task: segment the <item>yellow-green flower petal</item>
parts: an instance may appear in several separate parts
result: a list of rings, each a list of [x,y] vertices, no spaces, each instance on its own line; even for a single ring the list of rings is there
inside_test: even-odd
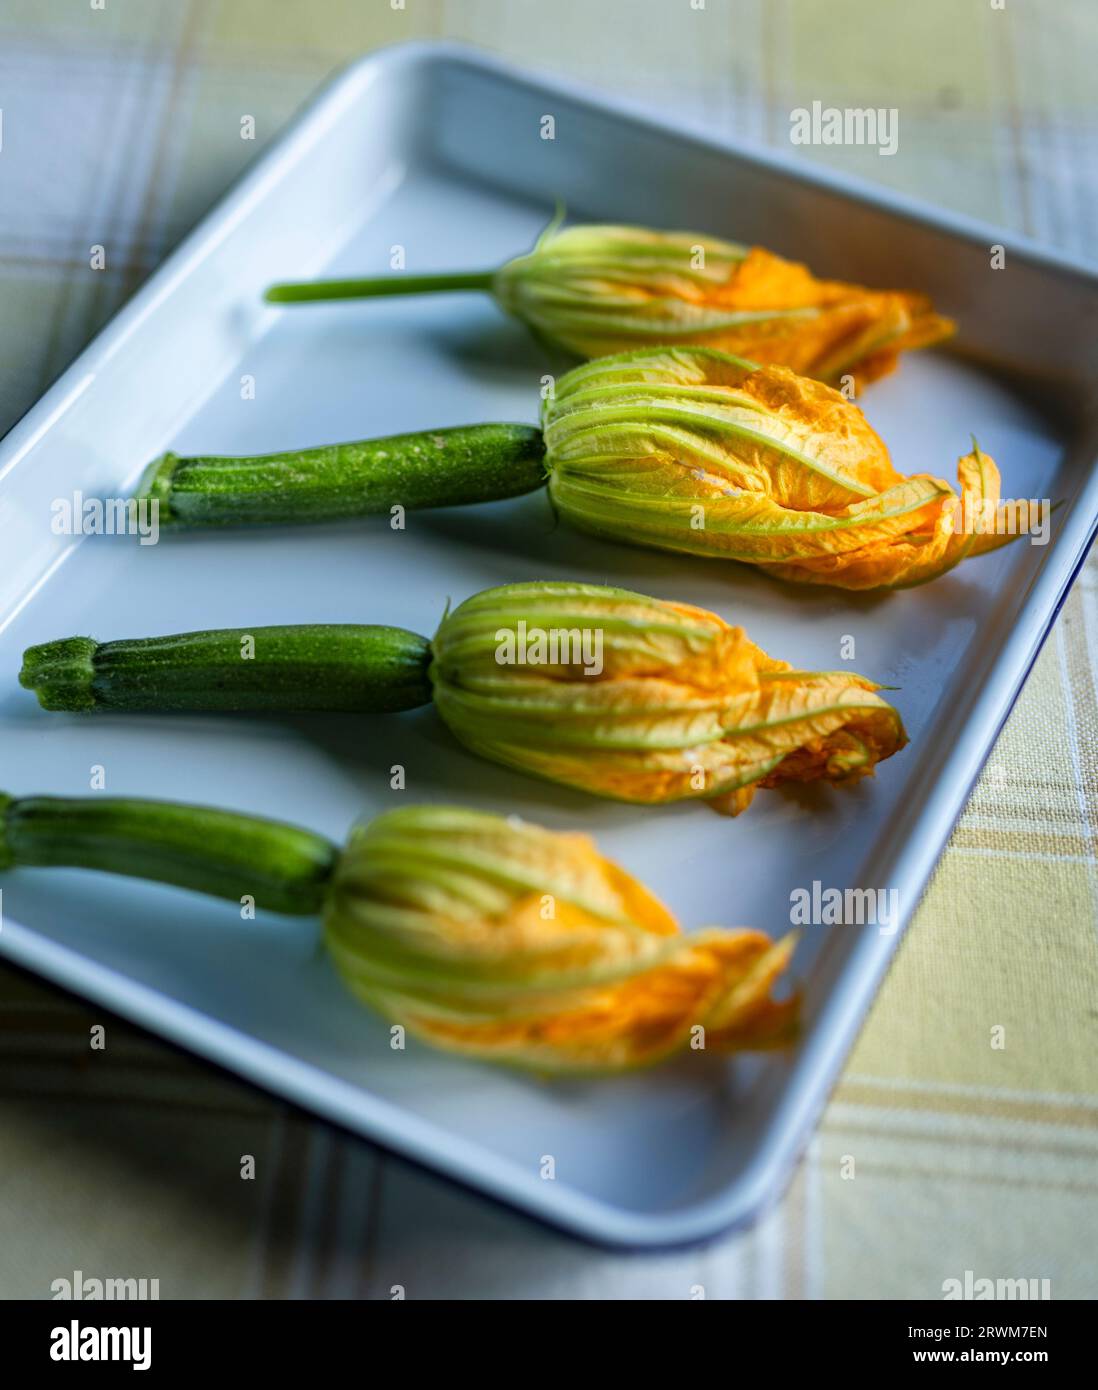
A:
[[[532,253],[507,263],[496,275],[493,289],[502,306],[546,337],[590,358],[656,345],[706,345],[830,381],[854,371],[863,383],[892,369],[901,351],[938,342],[953,333],[952,322],[935,313],[925,296],[899,291],[879,291],[835,281],[818,280],[803,266],[766,252],[695,233],[659,231],[637,227],[590,225],[546,232]]]
[[[555,833],[513,818],[447,807],[417,807],[386,814],[355,830],[334,874],[324,924],[326,942],[341,975],[360,999],[433,1045],[489,1060],[555,1072],[613,1072],[656,1062],[687,1046],[718,1050],[768,1045],[788,1033],[796,1001],[774,1002],[770,989],[789,963],[793,940],[776,943],[759,931],[709,929],[685,936],[668,910],[643,885],[601,855],[586,835]]]
[[[742,810],[755,787],[822,778],[840,783],[866,774],[907,742],[900,719],[871,683],[851,672],[802,672],[769,657],[740,630],[703,609],[597,585],[546,582],[509,585],[477,594],[445,617],[433,641],[430,674],[438,713],[461,741],[483,757],[595,794],[643,804],[705,798],[722,810]],[[528,644],[520,654],[514,639],[519,635],[549,638],[540,654]],[[584,650],[598,659],[584,663]]]
[[[779,367],[762,367],[706,349],[658,349],[595,361],[564,376],[542,410],[550,494],[556,509],[575,525],[599,535],[663,549],[756,564],[785,579],[857,589],[922,583],[1010,538],[974,535],[958,523],[972,507],[999,508],[999,473],[990,457],[976,448],[958,462],[960,496],[945,480],[924,474],[905,477],[894,470],[886,448],[858,407],[830,388]]]

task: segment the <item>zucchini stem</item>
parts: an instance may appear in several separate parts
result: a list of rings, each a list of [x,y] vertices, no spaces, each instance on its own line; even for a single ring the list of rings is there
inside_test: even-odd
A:
[[[496,274],[494,270],[478,272],[408,275],[398,273],[377,277],[277,283],[265,290],[264,299],[271,303],[295,303],[459,291],[492,291]]]

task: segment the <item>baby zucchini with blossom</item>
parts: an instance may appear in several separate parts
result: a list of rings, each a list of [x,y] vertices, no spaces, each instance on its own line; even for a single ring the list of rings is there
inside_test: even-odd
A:
[[[931,345],[952,335],[953,323],[935,312],[925,295],[817,279],[805,266],[785,260],[759,247],[750,248],[698,233],[660,231],[633,226],[583,225],[560,231],[554,222],[531,251],[493,271],[437,275],[392,274],[378,278],[281,284],[267,290],[268,302],[286,303],[461,290],[483,290],[540,336],[586,358],[649,346],[702,345],[726,350],[832,382],[851,372],[864,383],[891,371],[902,351]]]
[[[584,530],[627,543],[751,564],[788,581],[857,589],[913,586],[940,576],[966,558],[997,548],[1018,533],[993,460],[976,446],[958,462],[959,492],[932,474],[901,475],[860,409],[837,391],[781,367],[756,365],[714,349],[648,349],[593,361],[564,375],[543,405],[542,432],[518,425],[478,426],[250,458],[165,456],[150,466],[137,497],[158,503],[160,527],[302,522],[512,496],[547,484],[557,513]]]
[[[855,782],[907,743],[900,716],[877,692],[881,688],[855,673],[802,671],[770,657],[736,628],[708,610],[597,585],[541,581],[503,586],[474,595],[444,617],[432,642],[398,628],[318,625],[211,631],[99,644],[87,636],[62,639],[27,649],[19,679],[50,710],[239,711],[398,711],[433,702],[446,725],[471,750],[493,761],[604,797],[646,805],[698,798],[731,815],[745,808],[757,790],[793,781]]]
[[[248,895],[262,909],[293,915],[322,915],[324,943],[339,975],[359,1000],[430,1045],[472,1057],[552,1073],[609,1074],[655,1063],[690,1048],[724,1052],[775,1045],[790,1036],[797,1001],[774,1001],[771,988],[787,967],[794,939],[775,942],[760,931],[710,928],[685,935],[666,907],[582,834],[553,832],[519,820],[460,808],[422,806],[393,811],[354,828],[345,847],[286,823],[205,807],[150,800],[36,797],[15,799],[0,792],[0,872],[21,867],[74,866],[166,883],[238,902]]]

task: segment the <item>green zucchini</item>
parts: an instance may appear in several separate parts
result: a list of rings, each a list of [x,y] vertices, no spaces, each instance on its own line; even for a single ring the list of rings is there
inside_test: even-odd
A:
[[[61,866],[85,868],[161,882],[238,902],[250,896],[257,908],[291,915],[314,915],[320,911],[340,849],[324,837],[285,823],[199,806],[139,799],[30,797],[18,800],[0,792],[0,870],[21,866]]]
[[[384,713],[408,710],[431,702],[432,694],[428,674],[431,652],[429,640],[395,626],[316,624],[199,631],[168,636],[100,643],[89,637],[69,637],[30,647],[24,654],[19,683],[35,692],[43,709],[79,712],[94,709],[173,712],[224,711],[301,713],[316,711]]]
[[[136,502],[156,502],[159,527],[208,527],[319,522],[388,513],[397,505],[407,510],[499,500],[535,490],[546,483],[543,436],[537,428],[515,424],[478,424],[257,456],[180,456],[168,452],[150,464],[135,493]]]

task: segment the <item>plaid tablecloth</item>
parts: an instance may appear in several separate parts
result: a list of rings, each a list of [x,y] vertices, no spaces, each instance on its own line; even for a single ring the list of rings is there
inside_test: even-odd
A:
[[[754,1230],[687,1253],[632,1257],[593,1251],[411,1169],[122,1025],[112,1025],[112,1047],[91,1063],[87,1039],[95,1011],[19,973],[0,967],[0,1296],[49,1297],[52,1280],[84,1274],[159,1278],[161,1297],[337,1296],[480,1297],[686,1298],[699,1283],[709,1296],[940,1297],[946,1278],[1049,1278],[1054,1299],[1098,1294],[1098,683],[1098,571],[1092,561],[1079,580],[958,827],[789,1194]],[[462,39],[708,122],[714,129],[786,146],[793,106],[898,106],[903,124],[899,153],[885,160],[866,147],[803,148],[799,152],[1091,256],[1098,255],[1098,10],[1091,0],[878,0],[554,0],[51,0],[5,0],[0,11],[0,429],[12,424],[330,70],[380,43],[427,37]],[[108,247],[107,271],[88,274],[89,247]],[[238,1181],[242,1153],[255,1154],[259,1181]],[[256,117],[257,144],[240,141],[243,113]],[[1006,1047],[991,1047],[992,1027],[1003,1026]]]

